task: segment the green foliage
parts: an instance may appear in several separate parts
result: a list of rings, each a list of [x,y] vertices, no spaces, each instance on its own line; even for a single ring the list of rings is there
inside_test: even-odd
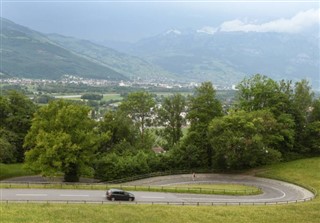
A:
[[[31,171],[24,168],[23,166],[24,165],[20,163],[12,164],[6,164],[0,163],[0,180],[16,177],[34,175],[38,173],[36,173]]]
[[[176,94],[169,97],[164,98],[163,102],[157,112],[158,118],[158,125],[165,128],[159,130],[161,136],[165,139],[167,143],[166,142],[165,148],[170,148],[180,141],[180,139],[183,135],[182,131],[182,127],[185,123],[185,119],[182,115],[185,110],[186,102],[185,98],[180,94]]]
[[[218,168],[223,168],[240,169],[253,167],[265,164],[279,161],[282,154],[270,146],[274,140],[284,140],[276,129],[278,128],[276,120],[271,112],[264,110],[250,112],[240,111],[234,112],[221,118],[213,119],[209,126],[210,141],[214,151],[214,160],[216,163]]]
[[[207,130],[210,122],[213,118],[222,116],[222,107],[220,102],[216,98],[216,92],[211,82],[205,82],[195,89],[194,95],[189,98],[189,110],[187,115],[187,119],[190,120],[190,127],[188,135],[191,134],[195,134],[197,137],[193,140],[188,140],[188,144],[184,143],[182,146],[185,148],[189,147],[194,149],[196,148],[201,151],[194,153],[202,155],[199,158],[203,164],[203,167],[212,167],[212,148],[209,142],[209,139],[207,134]],[[195,146],[190,146],[193,144]]]
[[[7,158],[5,158],[6,162],[16,162],[14,161],[23,162],[24,158],[23,140],[25,135],[29,129],[31,124],[31,120],[33,115],[37,108],[32,101],[22,94],[15,91],[8,91],[4,96],[0,96],[0,139],[2,139],[3,147],[2,153],[6,154]]]
[[[79,100],[77,102],[51,101],[48,106],[44,106],[33,116],[36,106],[27,98],[15,92],[0,97],[0,162],[10,163],[23,160],[25,149],[29,150],[26,154],[29,168],[50,176],[65,174],[65,179],[76,182],[80,175],[88,174],[103,179],[121,178],[138,174],[175,169],[218,168],[240,169],[307,155],[319,154],[320,139],[319,116],[320,106],[319,99],[314,100],[313,95],[307,81],[298,82],[293,86],[290,81],[276,82],[264,76],[256,75],[239,83],[238,99],[235,111],[228,111],[224,117],[221,104],[217,98],[217,93],[210,82],[202,83],[189,98],[188,104],[183,96],[177,94],[157,100],[163,104],[157,111],[155,107],[155,101],[152,94],[142,91],[128,93],[117,111],[108,111],[102,121],[95,122],[91,119],[95,114]],[[185,122],[181,115],[185,107],[189,109],[187,116],[191,124],[183,138],[181,127]],[[155,155],[150,148],[156,145],[164,146],[168,153]],[[148,128],[155,124],[154,120],[158,122],[158,131],[161,141],[156,141],[153,129]],[[97,101],[89,100],[90,105],[94,107],[99,106]],[[27,132],[24,149],[21,144]]]
[[[60,100],[51,102],[48,106],[41,107],[33,119],[31,128],[26,137],[24,146],[29,150],[26,153],[26,163],[29,168],[40,171],[42,175],[53,176],[63,171],[66,181],[78,181],[81,174],[83,174],[91,164],[94,152],[98,145],[98,138],[93,131],[95,124],[88,116],[89,109],[83,106]]]
[[[106,138],[106,140],[102,140],[94,163],[95,177],[102,180],[109,180],[127,177],[151,172],[156,170],[158,166],[158,162],[151,148],[154,142],[153,136],[148,129],[144,130],[144,134],[142,139],[138,126],[134,124],[133,120],[121,110],[117,111],[110,111],[105,114],[103,121],[100,122],[98,126],[98,132],[102,134],[110,134],[110,138]]]
[[[238,86],[238,101],[237,108],[247,111],[255,111],[263,109],[269,109],[275,116],[281,128],[281,134],[284,139],[281,144],[277,139],[274,143],[274,148],[282,152],[284,158],[286,159],[295,154],[306,154],[310,151],[308,141],[308,137],[307,128],[309,121],[316,117],[310,111],[313,105],[315,106],[315,111],[317,111],[317,105],[316,100],[313,104],[313,99],[314,94],[311,90],[308,81],[304,80],[298,82],[293,86],[291,81],[281,81],[278,83],[268,77],[257,74],[248,79],[244,79]]]
[[[17,162],[17,158],[19,157],[17,149],[17,142],[19,142],[19,137],[17,134],[2,127],[1,129],[0,127],[0,145],[1,143],[0,150],[0,162],[5,163],[13,163]]]
[[[291,82],[287,82],[281,81],[279,84],[266,76],[264,76],[257,74],[248,79],[246,78],[236,87],[240,90],[238,92],[237,99],[238,107],[243,110],[248,111],[254,111],[262,109],[268,109],[274,113],[275,115],[279,115],[283,113],[287,113],[291,109],[290,105],[291,105],[290,99],[292,92]]]
[[[86,93],[88,94],[83,94],[81,97],[81,99],[90,100],[101,100],[103,97],[103,95],[97,94],[92,94]]]
[[[206,155],[204,150],[200,150],[198,146],[199,144],[201,147],[201,139],[197,133],[195,132],[190,132],[187,136],[183,141],[181,145],[178,145],[172,148],[170,152],[170,167],[184,169],[184,168],[189,169],[202,167],[206,165],[206,159],[203,159],[207,156]]]
[[[301,115],[306,118],[309,112],[309,109],[312,104],[314,95],[308,81],[304,80],[301,81],[296,83],[295,86],[293,98],[293,102],[296,109],[301,112]]]
[[[124,99],[119,107],[120,111],[124,112],[124,113],[129,115],[140,130],[140,134],[142,139],[143,139],[145,130],[146,127],[151,125],[152,119],[151,121],[151,117],[153,113],[152,108],[154,108],[155,104],[155,102],[151,94],[147,92],[143,91],[137,91],[139,92],[135,92],[128,94],[128,96]]]
[[[16,161],[15,158],[15,152],[14,145],[13,145],[5,139],[7,138],[1,137],[0,140],[0,163],[14,163]]]
[[[296,127],[295,148],[297,153],[303,154],[304,153],[308,153],[309,149],[305,145],[307,144],[306,137],[306,133],[308,124],[308,118],[310,114],[310,109],[312,105],[314,93],[312,91],[311,93],[311,88],[306,80],[302,80],[301,82],[296,82],[295,87],[293,95],[293,111],[292,113],[295,119]]]
[[[317,99],[316,99],[313,101],[311,113],[309,117],[309,122],[318,121],[320,121],[320,98],[319,98]]]
[[[102,121],[99,122],[98,126],[99,132],[105,133],[110,132],[111,136],[110,140],[102,142],[102,143],[99,150],[101,152],[106,152],[112,148],[112,147],[120,142],[125,141],[129,143],[130,144],[134,144],[138,134],[138,130],[134,125],[133,121],[124,113],[119,111],[108,111],[105,115]]]
[[[222,109],[221,104],[216,98],[216,92],[211,82],[203,82],[200,87],[195,88],[195,94],[188,99],[190,100],[187,118],[191,123],[191,130],[197,129],[199,127],[207,126],[212,119],[222,115]]]
[[[116,152],[109,153],[103,156],[96,162],[95,167],[96,171],[95,172],[95,177],[104,181],[124,178],[132,176],[137,175],[145,174],[155,171],[150,169],[150,163],[158,163],[158,158],[155,154],[147,153],[143,151],[139,151],[135,154],[131,153],[124,154],[120,157]]]
[[[305,132],[304,131],[305,148],[307,148],[307,152],[313,155],[319,155],[320,153],[320,121],[315,121],[307,125]]]
[[[41,93],[41,95],[34,97],[33,101],[36,103],[43,104],[47,104],[51,101],[56,99],[52,96],[48,95],[42,95]]]
[[[144,134],[143,138],[141,137],[137,137],[133,145],[138,150],[151,151],[152,146],[154,146],[155,138],[154,133],[153,135],[152,130],[148,129],[146,129]]]

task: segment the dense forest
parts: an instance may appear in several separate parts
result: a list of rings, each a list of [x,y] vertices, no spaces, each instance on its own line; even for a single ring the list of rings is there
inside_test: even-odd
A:
[[[4,91],[0,97],[0,163],[24,162],[25,166],[45,176],[63,175],[66,181],[78,181],[80,176],[89,176],[105,181],[137,175],[177,170],[228,171],[240,170],[257,166],[299,158],[320,155],[320,98],[315,96],[306,80],[294,83],[290,81],[275,81],[265,76],[257,74],[240,82],[237,87],[237,94],[231,106],[226,107],[224,103],[217,98],[217,93],[211,82],[204,82],[187,97],[177,93],[155,101],[154,95],[147,91],[136,91],[126,94],[118,108],[105,113],[103,119],[98,121],[92,118],[92,107],[78,102],[49,99],[47,105],[38,106],[35,102],[17,91]],[[163,153],[155,153],[151,148],[162,147]],[[84,95],[99,101],[100,95]]]

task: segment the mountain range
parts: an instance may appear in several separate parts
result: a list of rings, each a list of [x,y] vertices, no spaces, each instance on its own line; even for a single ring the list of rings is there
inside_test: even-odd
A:
[[[46,34],[35,31],[2,18],[1,36],[2,46],[1,48],[2,60],[1,72],[3,76],[32,78],[53,79],[58,79],[65,74],[79,76],[87,78],[91,78],[111,80],[128,80],[133,77],[138,78],[171,78],[170,74],[162,69],[139,58],[118,52],[105,46],[98,45],[86,40],[82,40],[55,34]]]
[[[301,34],[266,32],[225,32],[219,31],[213,32],[200,32],[196,30],[192,30],[182,31],[174,29],[153,37],[141,40],[133,44],[121,46],[109,44],[109,46],[144,59],[163,68],[179,76],[200,81],[211,80],[216,83],[223,85],[228,85],[239,82],[245,76],[249,76],[259,73],[270,77],[276,80],[283,79],[298,81],[305,78],[318,87],[320,86],[320,42],[319,33],[309,33]]]
[[[260,32],[224,32],[220,31],[210,32],[191,30],[182,30],[173,29],[152,37],[146,38],[134,43],[123,44],[111,42],[98,43],[57,34],[45,34],[14,23],[2,17],[1,38],[1,76],[52,79],[57,79],[66,74],[90,78],[113,80],[146,79],[151,80],[208,81],[212,81],[215,85],[230,86],[239,82],[245,77],[258,73],[265,75],[277,80],[282,79],[298,80],[305,79],[309,80],[315,88],[319,88],[320,75],[319,34],[315,33],[295,34],[290,33]]]

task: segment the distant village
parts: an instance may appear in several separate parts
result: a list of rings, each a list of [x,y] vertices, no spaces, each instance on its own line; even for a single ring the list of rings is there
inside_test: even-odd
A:
[[[200,85],[200,83],[196,82],[182,82],[170,80],[141,79],[139,78],[123,81],[125,80],[115,81],[111,80],[95,79],[82,78],[82,77],[70,75],[64,75],[61,79],[57,80],[39,79],[17,78],[18,77],[10,78],[0,78],[0,84],[21,85],[19,86],[34,85],[59,84],[72,84],[79,85],[96,86],[100,87],[107,86],[132,87],[144,88],[155,87],[167,89],[177,89],[182,88],[191,89]],[[215,89],[220,90],[228,90],[235,89],[235,85],[227,86],[222,86],[214,85]]]

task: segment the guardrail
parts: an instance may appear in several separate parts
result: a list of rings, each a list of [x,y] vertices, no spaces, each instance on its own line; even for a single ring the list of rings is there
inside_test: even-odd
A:
[[[288,201],[268,202],[218,202],[212,201],[214,202],[162,202],[140,201],[132,201],[134,202],[126,201],[98,201],[76,200],[40,200],[42,201],[36,200],[1,200],[0,203],[8,204],[13,203],[31,203],[54,204],[87,204],[116,205],[166,205],[189,206],[257,206],[278,205],[289,204],[293,204],[310,201],[314,198],[307,198],[305,199]]]

